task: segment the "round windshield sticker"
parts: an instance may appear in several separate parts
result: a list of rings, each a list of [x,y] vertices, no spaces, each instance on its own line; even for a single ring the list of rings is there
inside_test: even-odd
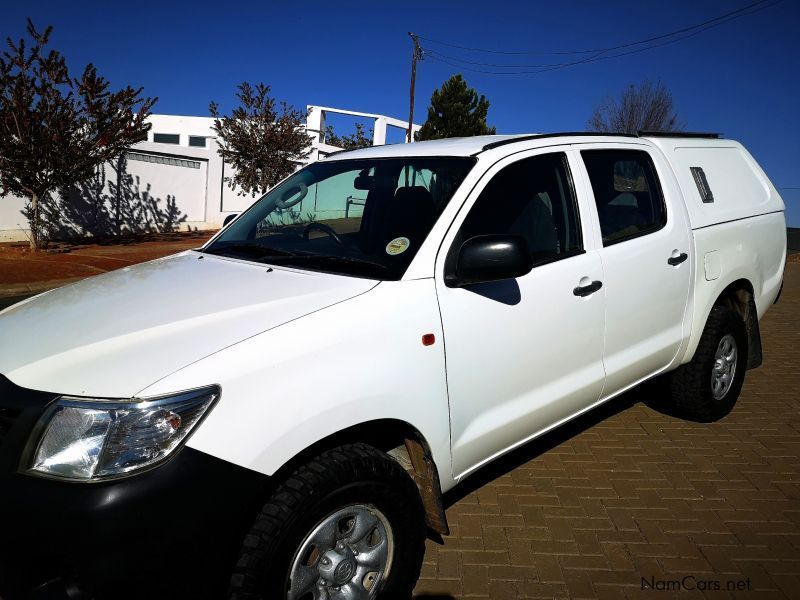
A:
[[[406,251],[410,245],[410,240],[405,237],[397,237],[388,243],[385,249],[387,254],[393,256],[398,255]]]

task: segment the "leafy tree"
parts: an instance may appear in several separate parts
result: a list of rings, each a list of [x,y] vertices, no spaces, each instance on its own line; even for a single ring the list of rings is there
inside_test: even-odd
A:
[[[489,105],[489,101],[482,95],[478,96],[476,90],[469,87],[461,74],[456,74],[445,82],[440,89],[433,92],[426,120],[419,132],[415,134],[415,139],[419,141],[444,138],[482,135],[495,133],[495,128],[488,126],[486,121]]]
[[[27,50],[24,38],[16,42],[7,38],[8,49],[0,57],[0,192],[16,194],[29,200],[25,212],[31,228],[30,247],[35,249],[46,237],[47,225],[42,217],[41,202],[53,191],[66,188],[92,178],[100,165],[119,156],[132,144],[145,139],[150,125],[145,121],[157,99],[141,97],[142,88],[134,89],[129,86],[116,92],[109,91],[110,83],[99,75],[91,63],[85,67],[80,77],[71,77],[64,58],[58,51],[46,49],[52,30],[50,26],[40,33],[28,18],[26,31],[33,42]]]
[[[659,81],[655,84],[647,79],[637,86],[632,84],[625,88],[618,99],[609,97],[596,107],[587,124],[590,130],[600,132],[635,134],[640,131],[682,131],[685,124],[679,117],[675,109],[671,92]]]
[[[368,147],[372,146],[373,129],[370,129],[368,134],[365,134],[365,125],[361,123],[355,123],[355,133],[347,135],[341,136],[336,135],[333,126],[327,126],[325,132],[325,140],[328,144],[342,148],[345,150],[351,150]]]
[[[219,145],[218,151],[223,160],[233,166],[235,175],[225,178],[231,188],[241,187],[241,195],[255,195],[263,193],[296,170],[297,166],[310,153],[311,139],[302,124],[308,113],[296,109],[283,101],[279,103],[269,95],[270,87],[260,83],[253,87],[247,81],[239,85],[236,96],[241,104],[228,116],[220,116],[218,105],[212,101],[208,107],[215,123],[211,128],[216,132]]]

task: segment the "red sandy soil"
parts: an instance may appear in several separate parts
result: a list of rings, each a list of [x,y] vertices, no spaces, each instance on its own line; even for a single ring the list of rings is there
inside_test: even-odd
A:
[[[135,238],[115,239],[88,244],[59,244],[52,248],[32,252],[25,243],[0,243],[0,288],[21,288],[47,282],[83,278],[201,246],[214,232],[192,232],[169,234],[152,234]]]

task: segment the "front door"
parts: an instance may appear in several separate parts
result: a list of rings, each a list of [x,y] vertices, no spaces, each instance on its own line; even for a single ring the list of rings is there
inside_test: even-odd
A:
[[[590,227],[582,227],[578,202],[572,182],[568,149],[512,156],[495,165],[476,188],[444,242],[437,264],[436,283],[443,325],[451,416],[451,439],[454,476],[459,477],[597,402],[604,383],[603,342],[604,289],[594,282],[602,282],[601,260],[597,252],[583,245]],[[516,279],[457,288],[446,286],[444,279],[465,239],[484,234],[515,234],[525,236],[536,265],[529,274]]]

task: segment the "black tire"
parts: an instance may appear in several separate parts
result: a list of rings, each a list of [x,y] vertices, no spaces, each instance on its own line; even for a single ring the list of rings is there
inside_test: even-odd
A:
[[[672,400],[679,415],[692,420],[703,422],[711,422],[719,420],[732,410],[741,391],[747,366],[748,348],[748,340],[745,324],[739,315],[730,308],[722,306],[714,306],[709,316],[693,359],[680,367],[671,375],[670,388]],[[735,369],[730,387],[721,399],[714,398],[712,387],[712,374],[717,350],[721,341],[727,335],[732,336],[736,343],[737,356]]]
[[[328,450],[299,468],[281,484],[263,507],[243,543],[237,565],[231,579],[228,598],[232,600],[285,600],[292,562],[302,542],[318,523],[342,507],[357,504],[372,506],[384,514],[391,527],[394,540],[393,558],[388,576],[382,583],[378,598],[409,598],[419,575],[423,558],[426,532],[422,502],[416,484],[399,464],[384,453],[371,446],[361,443],[354,443]]]

